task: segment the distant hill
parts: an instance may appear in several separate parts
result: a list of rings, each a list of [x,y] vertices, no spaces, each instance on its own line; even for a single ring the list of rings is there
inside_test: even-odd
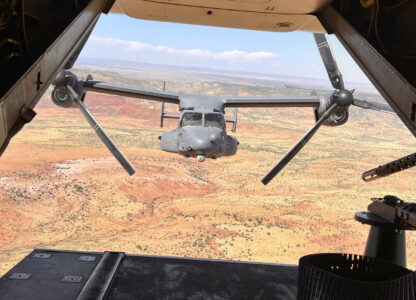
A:
[[[327,80],[254,73],[244,73],[210,69],[170,66],[118,60],[110,60],[90,58],[81,58],[74,67],[74,71],[78,76],[85,77],[90,74],[97,80],[126,85],[143,87],[152,89],[161,90],[165,81],[167,91],[178,93],[224,96],[307,96],[313,92],[324,94],[332,90]],[[357,98],[382,103],[386,103],[383,98],[368,86],[360,89],[359,84],[347,84],[356,90],[355,94]],[[51,105],[44,102],[39,105]]]
[[[274,85],[278,84],[296,88],[319,89],[331,89],[329,79],[309,78],[301,76],[297,77],[278,74],[270,74],[262,73],[233,71],[205,68],[152,64],[148,63],[119,60],[80,57],[75,66],[76,68],[97,70],[108,70],[123,69],[121,75],[139,79],[153,79],[166,80],[180,82],[191,82],[212,81],[226,83],[252,85]],[[367,93],[378,94],[377,90],[370,84],[351,82],[346,82],[347,86],[363,93]]]
[[[296,264],[302,255],[321,252],[363,253],[369,228],[353,220],[355,212],[365,209],[371,198],[391,194],[410,200],[416,193],[414,181],[415,170],[410,169],[400,174],[369,183],[360,180],[362,172],[414,151],[413,137],[396,115],[351,107],[349,122],[339,127],[322,127],[301,153],[266,187],[259,181],[315,122],[312,108],[243,108],[238,111],[237,137],[240,143],[237,155],[199,163],[196,159],[161,151],[158,136],[177,127],[177,120],[166,120],[164,128],[159,127],[160,103],[89,92],[84,102],[109,135],[137,169],[135,176],[128,177],[90,127],[78,109],[62,109],[52,103],[49,90],[35,108],[37,115],[11,142],[0,163],[0,276],[35,248],[74,249],[81,251],[122,251],[126,253]],[[305,83],[316,79],[293,78],[304,84],[296,86],[285,81],[288,77],[275,78],[271,75],[155,65],[130,62],[80,59],[73,72],[82,77],[91,74],[96,80],[161,89],[165,79],[168,91],[195,94],[238,95],[307,95],[313,90],[323,93],[330,88],[307,87]],[[407,256],[409,268],[414,269],[416,265],[416,247],[409,246]],[[359,91],[357,97],[374,101],[383,101],[380,96]],[[408,234],[408,245],[415,245],[416,235]],[[177,112],[177,105],[167,104],[166,111]]]

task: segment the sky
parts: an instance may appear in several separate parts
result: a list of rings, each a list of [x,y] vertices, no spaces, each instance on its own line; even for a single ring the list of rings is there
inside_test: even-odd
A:
[[[88,57],[112,59],[191,67],[200,67],[227,70],[297,76],[322,79],[327,79],[327,75],[311,32],[278,33],[204,26],[140,20],[123,15],[102,15],[82,52],[80,57]],[[346,82],[370,83],[367,78],[339,42],[333,34],[330,40],[337,62]]]

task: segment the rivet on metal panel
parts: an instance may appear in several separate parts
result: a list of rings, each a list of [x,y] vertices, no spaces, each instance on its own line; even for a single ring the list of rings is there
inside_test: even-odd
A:
[[[33,258],[46,259],[50,258],[51,256],[51,254],[49,253],[35,253],[33,256]]]
[[[74,283],[78,283],[81,282],[82,278],[82,276],[76,276],[66,275],[62,280],[62,282]]]
[[[91,262],[95,261],[96,257],[94,256],[80,256],[78,260],[83,261]]]
[[[13,275],[12,273],[10,277],[9,275],[9,279],[24,280],[28,279],[32,276],[31,275],[30,273],[13,273]]]

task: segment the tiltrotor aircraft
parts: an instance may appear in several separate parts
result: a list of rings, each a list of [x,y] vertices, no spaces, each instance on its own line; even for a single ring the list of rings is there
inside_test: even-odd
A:
[[[348,106],[353,105],[381,110],[385,107],[355,99],[352,91],[346,89],[325,37],[321,35],[315,35],[324,62],[335,91],[324,96],[271,98],[251,98],[201,97],[125,87],[79,79],[67,70],[72,68],[102,14],[116,13],[139,19],[277,32],[306,31],[334,34],[392,108],[409,131],[416,137],[416,34],[416,0],[130,0],[6,0],[0,2],[0,157],[14,136],[36,116],[35,106],[58,75],[53,96],[60,106],[79,107],[96,132],[129,172],[133,173],[134,169],[104,132],[84,106],[85,92],[92,91],[117,94],[162,102],[162,119],[170,116],[164,113],[163,102],[177,103],[180,109],[178,129],[161,137],[163,148],[168,145],[185,155],[215,157],[231,153],[231,143],[236,143],[235,138],[228,138],[223,128],[225,107],[264,106],[309,106],[314,108],[316,124],[263,180],[266,184],[295,156],[321,125],[341,125],[348,120]],[[354,219],[371,227],[363,254],[314,254],[301,257],[298,265],[185,258],[126,254],[122,252],[95,252],[35,249],[0,278],[0,299],[295,299],[416,299],[416,273],[406,268],[406,231],[416,229],[416,204],[384,194],[385,185],[377,185],[362,194],[375,193],[371,203],[366,210],[357,212]],[[18,203],[5,192],[1,197],[3,213],[16,206],[19,214],[11,223],[2,215],[6,231],[2,230],[3,252],[23,253],[22,247],[7,250],[9,232],[18,234],[34,226],[27,217],[35,211],[19,210],[31,202]],[[416,152],[362,173],[365,181],[377,180],[416,166]],[[361,244],[357,234],[348,235],[342,227],[345,222],[345,209],[337,208],[328,215],[321,210],[323,219],[331,220],[318,225],[334,227],[355,245]],[[71,246],[84,240],[84,227],[76,227],[71,232]],[[80,198],[80,206],[86,214],[90,205],[101,207],[100,194],[86,202]],[[281,258],[271,235],[263,244],[276,254],[270,259],[280,262]],[[336,193],[318,190],[313,192],[329,201],[347,190],[343,187]],[[267,196],[267,204],[287,200],[271,188]],[[290,219],[294,230],[306,225],[313,234],[310,220]],[[18,172],[15,187],[20,188],[27,177]],[[142,184],[138,189],[149,194],[155,191]],[[183,137],[185,131],[197,132],[199,141],[191,135]],[[126,203],[125,209],[135,217],[134,207]],[[291,208],[296,217],[297,210],[309,207],[296,205]],[[212,241],[220,244],[224,241],[214,234]],[[317,198],[308,193],[305,197],[311,203]],[[197,200],[209,204],[209,199],[203,196]],[[126,222],[128,231],[138,229]],[[384,160],[381,148],[377,160]],[[157,184],[157,189],[165,189],[164,184]],[[218,193],[224,203],[229,199]],[[291,248],[292,256],[300,252]],[[206,226],[202,226],[212,232],[219,232]],[[45,186],[46,191],[58,186]],[[200,247],[198,236],[194,243]],[[40,208],[40,201],[32,204]],[[27,155],[31,155],[30,149],[25,149]],[[183,243],[185,249],[193,246]]]
[[[340,72],[338,68],[326,35],[322,33],[314,33],[315,39],[330,79],[335,90],[324,95],[293,97],[223,97],[196,95],[176,94],[170,92],[123,86],[109,83],[94,81],[90,75],[84,80],[78,79],[76,75],[68,70],[63,70],[57,77],[54,83],[55,88],[52,92],[52,99],[55,104],[61,107],[78,107],[97,134],[120,163],[130,175],[135,174],[135,169],[106,134],[84,105],[85,96],[88,91],[118,95],[162,102],[161,115],[161,128],[164,118],[179,118],[178,128],[168,132],[164,132],[159,138],[161,142],[161,150],[177,153],[187,157],[196,157],[201,162],[208,158],[217,158],[223,156],[230,156],[236,154],[239,143],[235,137],[227,134],[226,129],[226,122],[233,122],[233,132],[235,132],[237,121],[237,107],[313,107],[316,121],[314,126],[262,180],[265,185],[275,177],[312,137],[321,125],[334,126],[345,124],[349,116],[348,109],[352,105],[364,108],[385,111],[394,111],[387,105],[372,103],[354,98],[353,91],[346,89]],[[165,114],[164,109],[164,102],[179,105],[180,114]],[[235,107],[233,118],[225,118],[224,114],[227,107]]]

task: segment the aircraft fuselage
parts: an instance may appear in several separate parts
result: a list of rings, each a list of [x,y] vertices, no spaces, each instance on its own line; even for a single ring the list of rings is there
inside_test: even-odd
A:
[[[161,149],[164,151],[178,153],[186,157],[197,157],[199,161],[203,161],[207,158],[217,158],[223,156],[230,156],[236,154],[238,143],[237,139],[233,136],[227,135],[226,130],[224,114],[219,112],[202,112],[186,110],[182,112],[178,126],[178,128],[168,132],[164,132],[160,138],[161,142]]]

